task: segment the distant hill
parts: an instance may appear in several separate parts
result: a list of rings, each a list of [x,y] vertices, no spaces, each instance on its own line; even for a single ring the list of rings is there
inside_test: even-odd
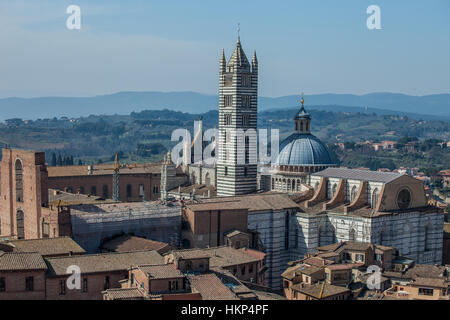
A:
[[[209,95],[192,92],[121,92],[113,94],[90,97],[51,97],[29,98],[8,98],[0,99],[0,120],[3,120],[16,117],[26,119],[50,118],[63,116],[72,117],[106,114],[128,114],[133,111],[168,109],[198,114],[217,109],[218,99],[216,95]],[[424,119],[440,119],[450,121],[450,94],[439,94],[423,96],[414,96],[392,93],[373,93],[365,95],[337,94],[329,94],[307,95],[306,100],[306,106],[334,106],[332,111],[343,112],[374,112],[378,114],[390,114],[395,113],[424,115]],[[282,109],[298,106],[299,102],[298,94],[274,98],[259,97],[259,110]]]

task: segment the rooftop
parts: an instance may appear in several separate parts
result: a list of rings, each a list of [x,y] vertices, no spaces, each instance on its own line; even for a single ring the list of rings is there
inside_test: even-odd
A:
[[[144,294],[141,290],[141,289],[137,287],[132,287],[134,288],[123,288],[109,289],[103,292],[112,300],[133,300],[144,299]]]
[[[158,265],[139,265],[137,268],[147,275],[149,278],[154,279],[165,279],[182,278],[183,274],[178,270],[177,270],[173,264],[162,264]]]
[[[164,263],[164,258],[155,251],[142,251],[138,252],[116,253],[91,254],[67,257],[46,258],[49,271],[49,276],[62,276],[67,275],[67,268],[72,265],[76,265],[80,267],[82,274],[92,273],[109,272],[126,270],[131,267],[139,265],[162,264]]]
[[[112,175],[114,170],[114,164],[97,164],[95,165],[91,165],[91,172],[88,165],[62,166],[48,166],[47,169],[49,178],[58,177],[77,176],[100,175]],[[120,169],[120,174],[160,174],[162,163],[147,163],[145,164],[135,164],[125,165],[123,163]]]
[[[85,250],[76,243],[72,238],[68,237],[61,237],[57,238],[46,238],[38,239],[16,240],[10,240],[6,243],[13,246],[13,251],[22,252],[36,252],[40,254],[45,257],[46,256],[68,255],[71,254],[84,254]]]
[[[189,249],[185,250],[173,251],[175,257],[182,257],[183,259],[204,258],[210,258],[209,263],[211,267],[224,267],[255,262],[257,262],[264,258],[265,254],[263,253],[259,256],[254,254],[254,252],[246,252],[250,250],[242,249],[235,249],[231,247],[227,246],[218,247],[199,249]]]
[[[347,288],[333,285],[325,283],[318,283],[310,285],[302,285],[301,283],[292,286],[292,289],[313,297],[319,299],[323,299],[332,296],[345,293],[351,291]]]
[[[49,189],[49,203],[55,205],[70,205],[87,204],[91,204],[111,202],[113,200],[106,200],[101,197],[82,194],[65,192],[60,190],[53,189]]]
[[[0,271],[8,271],[31,270],[46,270],[47,266],[44,260],[40,254],[35,252],[0,252]]]
[[[324,170],[317,173],[311,174],[314,176],[333,178],[348,179],[367,181],[387,183],[397,179],[404,175],[399,173],[387,172],[374,171],[353,169],[341,168],[328,168]]]
[[[205,210],[212,210],[235,209],[246,209],[250,212],[259,211],[266,211],[271,210],[275,211],[293,208],[298,208],[298,205],[289,198],[286,194],[280,193],[266,193],[264,194],[254,194],[230,197],[220,197],[209,199],[199,199],[198,203],[186,205],[191,209],[200,211]]]
[[[169,244],[162,242],[134,236],[130,235],[123,235],[107,241],[102,244],[102,249],[113,252],[128,252],[148,250],[155,250],[160,253],[164,253],[168,251],[171,247]]]
[[[206,273],[208,274],[190,275],[188,276],[191,287],[198,291],[201,295],[204,300],[236,300],[238,299],[229,287],[228,287],[213,273]]]

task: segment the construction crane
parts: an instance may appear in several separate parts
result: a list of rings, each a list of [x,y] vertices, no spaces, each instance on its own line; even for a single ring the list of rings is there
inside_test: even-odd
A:
[[[95,169],[91,166],[88,167],[89,173],[90,175],[93,171],[102,170],[113,170],[113,175],[112,188],[113,190],[112,195],[112,199],[117,202],[120,201],[119,180],[119,175],[121,166],[119,162],[119,157],[117,151],[115,154],[115,158],[113,167],[109,167],[105,168],[106,167],[102,167],[99,169]]]

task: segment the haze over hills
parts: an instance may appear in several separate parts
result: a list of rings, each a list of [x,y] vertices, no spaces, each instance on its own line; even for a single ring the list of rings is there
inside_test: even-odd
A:
[[[170,110],[194,113],[203,113],[217,108],[219,98],[215,95],[210,95],[193,92],[149,92],[121,92],[113,94],[88,97],[49,97],[27,98],[6,98],[0,99],[0,120],[15,118],[31,119],[61,117],[61,116],[74,117],[105,114],[109,115],[116,114],[128,114],[133,111],[170,109]],[[393,93],[372,93],[364,95],[340,94],[321,94],[305,96],[307,106],[313,106],[321,109],[320,106],[330,111],[345,112],[368,112],[380,114],[387,114],[398,113],[416,116],[426,119],[438,119],[450,121],[450,94],[437,94],[422,96],[415,96]],[[259,97],[258,105],[260,111],[272,109],[280,109],[291,108],[299,105],[299,95],[290,95],[275,98],[267,97]]]

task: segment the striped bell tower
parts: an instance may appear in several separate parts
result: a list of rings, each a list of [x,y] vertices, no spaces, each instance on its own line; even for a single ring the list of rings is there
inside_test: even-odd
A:
[[[257,186],[256,138],[257,130],[257,97],[258,75],[258,63],[255,51],[250,65],[241,45],[239,36],[235,49],[227,63],[224,52],[223,51],[220,63],[219,115],[219,142],[217,166],[217,196],[231,196],[256,192]],[[256,134],[249,134],[252,130]]]

